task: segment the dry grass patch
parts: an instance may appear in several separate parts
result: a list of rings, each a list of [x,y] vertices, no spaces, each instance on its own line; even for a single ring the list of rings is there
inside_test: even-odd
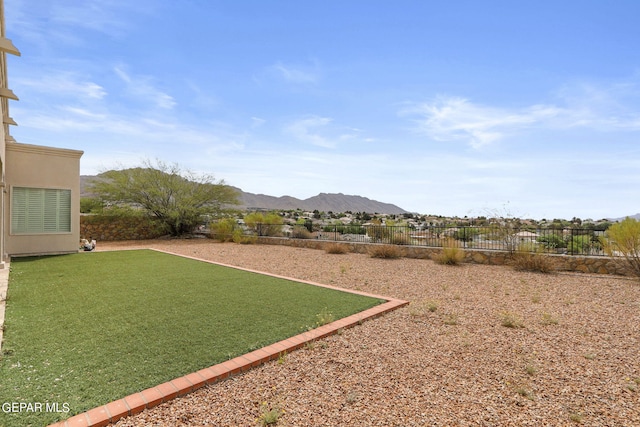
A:
[[[517,252],[513,256],[513,260],[512,265],[515,270],[520,271],[538,272],[548,274],[554,272],[555,268],[552,261],[548,256],[538,253],[522,250]]]
[[[392,259],[397,259],[402,257],[403,253],[402,248],[394,245],[373,245],[369,251],[369,255],[373,258]]]
[[[329,254],[345,254],[349,252],[349,250],[347,246],[342,244],[337,243],[333,243],[328,245],[325,247],[325,252]]]
[[[463,250],[459,247],[457,241],[449,237],[443,246],[441,253],[435,256],[435,261],[441,264],[446,265],[457,265],[463,262],[465,258],[465,254]]]
[[[524,328],[524,324],[521,318],[517,315],[511,312],[502,312],[501,325],[505,327],[517,329],[518,328]]]
[[[424,316],[428,314],[428,312],[433,313],[438,309],[439,304],[437,301],[429,300],[416,301],[418,302],[411,303],[410,308],[410,314],[413,316]]]

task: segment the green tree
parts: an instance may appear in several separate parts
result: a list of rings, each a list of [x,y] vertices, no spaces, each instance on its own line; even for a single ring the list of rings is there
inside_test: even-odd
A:
[[[175,236],[191,233],[198,225],[203,223],[207,217],[214,218],[222,216],[233,205],[238,203],[238,195],[236,190],[226,185],[223,180],[215,181],[212,175],[202,175],[183,170],[176,164],[167,164],[158,160],[154,163],[146,160],[142,167],[107,171],[91,184],[90,191],[98,196],[104,201],[111,204],[121,204],[137,206],[159,221],[168,233]]]
[[[99,198],[93,197],[81,197],[80,202],[80,213],[100,213],[103,209],[103,202]]]
[[[276,236],[280,235],[282,231],[283,219],[280,215],[274,212],[267,213],[266,215],[260,212],[253,212],[248,214],[244,217],[245,225],[250,228],[259,236]]]
[[[633,218],[627,217],[626,219],[609,227],[606,232],[605,237],[601,239],[605,252],[610,256],[622,257],[624,259],[626,266],[630,273],[640,277],[640,221]]]

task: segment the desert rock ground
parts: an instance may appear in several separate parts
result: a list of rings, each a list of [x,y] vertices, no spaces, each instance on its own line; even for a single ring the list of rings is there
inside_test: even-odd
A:
[[[549,275],[514,271],[510,267],[479,265],[443,266],[428,260],[407,259],[383,260],[360,254],[331,255],[319,250],[278,246],[225,244],[198,239],[100,243],[98,250],[153,248],[248,268],[408,300],[411,305],[318,342],[258,368],[118,422],[116,426],[260,426],[264,412],[275,407],[281,411],[278,426],[640,426],[640,282],[621,277],[567,273]]]

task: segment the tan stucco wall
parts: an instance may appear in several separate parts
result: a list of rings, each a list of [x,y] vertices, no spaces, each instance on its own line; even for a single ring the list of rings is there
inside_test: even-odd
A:
[[[11,256],[77,252],[79,244],[80,183],[79,183],[81,151],[56,148],[16,143],[7,143],[6,149],[4,201],[6,211],[4,223],[4,229],[6,237],[5,248],[6,254]],[[56,189],[71,189],[71,233],[26,235],[11,235],[11,192],[13,187],[51,188]]]

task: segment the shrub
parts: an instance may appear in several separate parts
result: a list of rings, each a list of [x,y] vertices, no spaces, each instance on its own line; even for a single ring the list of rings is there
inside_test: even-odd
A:
[[[591,235],[577,235],[572,237],[572,239],[568,242],[567,249],[570,253],[575,254],[585,254],[589,252],[592,246]]]
[[[524,325],[520,317],[513,313],[509,312],[503,312],[502,315],[501,325],[505,327],[518,329],[516,328],[524,328]]]
[[[392,228],[382,225],[377,224],[375,225],[370,225],[366,226],[366,234],[370,237],[372,242],[384,242],[389,241],[390,236]]]
[[[226,207],[238,203],[238,192],[221,181],[215,181],[211,175],[199,175],[186,171],[176,164],[170,165],[159,160],[155,162],[145,161],[141,167],[107,171],[101,174],[100,179],[92,180],[86,191],[96,195],[106,202],[136,206],[161,223],[168,234],[175,236],[190,234],[202,223],[202,218],[206,216],[219,217],[230,209]]]
[[[292,236],[293,238],[304,239],[310,239],[312,238],[312,234],[306,227],[302,226],[294,226],[292,232]]]
[[[559,323],[557,319],[550,314],[551,313],[544,312],[542,315],[542,322],[540,322],[544,325],[556,325]]]
[[[395,259],[403,257],[403,252],[401,248],[395,245],[373,245],[369,251],[370,257],[374,258]]]
[[[404,233],[392,233],[390,237],[390,242],[391,244],[400,245],[409,245],[410,243],[410,239],[408,235]]]
[[[221,242],[227,242],[233,240],[234,233],[238,227],[235,219],[231,218],[226,218],[214,223],[210,223],[210,237],[217,240]]]
[[[441,253],[435,257],[435,261],[441,264],[446,265],[457,265],[463,261],[465,257],[464,251],[458,247],[457,243],[454,239],[450,238],[445,241]]]
[[[453,237],[457,240],[465,242],[470,242],[474,240],[474,238],[480,234],[479,228],[469,227],[463,227],[453,232]]]
[[[80,202],[80,213],[101,213],[103,209],[103,204],[102,200],[96,197],[81,197]]]
[[[542,244],[545,249],[560,249],[566,247],[566,243],[563,238],[560,234],[552,233],[554,234],[548,234],[541,236],[536,239],[538,243]]]
[[[235,243],[242,244],[252,244],[256,242],[257,240],[257,236],[244,234],[241,229],[236,229],[233,233],[232,241]]]
[[[349,251],[347,246],[345,245],[339,244],[337,243],[333,243],[328,245],[325,247],[325,252],[329,254],[344,254],[348,252]]]
[[[626,219],[609,227],[604,238],[601,241],[606,254],[610,256],[622,257],[624,266],[628,273],[640,277],[640,221],[627,217]]]
[[[531,251],[531,248],[521,246],[513,256],[512,267],[518,271],[525,271],[545,273],[549,273],[553,272],[555,268],[551,259],[551,258],[537,251]]]
[[[271,405],[266,402],[262,402],[260,406],[260,415],[258,419],[261,425],[264,426],[274,425],[278,423],[279,418],[281,417],[284,411],[277,405]]]
[[[412,302],[410,306],[410,314],[413,316],[424,316],[429,312],[433,313],[438,309],[439,303],[433,300],[423,300],[416,302]]]
[[[244,219],[246,225],[260,236],[278,236],[281,234],[283,221],[282,217],[276,213],[269,213],[265,215],[259,212],[252,212],[254,213],[247,214]]]
[[[342,234],[351,234],[366,235],[366,228],[363,226],[354,224],[350,225],[343,225],[341,224],[327,225],[322,228],[322,231],[327,232],[336,232]]]

